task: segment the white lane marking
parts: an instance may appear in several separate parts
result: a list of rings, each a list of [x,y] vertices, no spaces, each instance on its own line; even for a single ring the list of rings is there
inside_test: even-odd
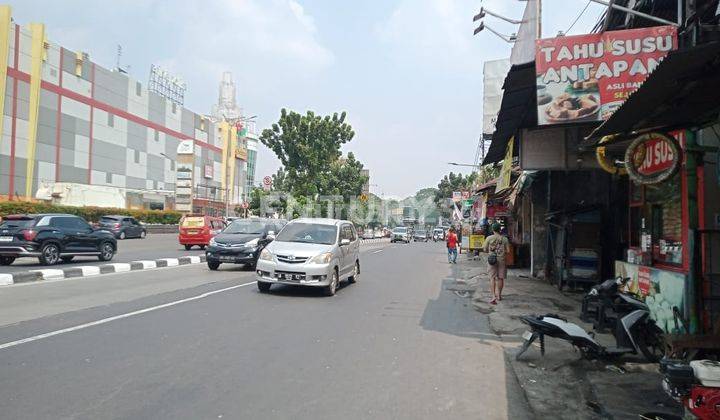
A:
[[[0,344],[0,350],[43,339],[103,324],[122,319],[131,317],[150,312],[205,298],[217,294],[257,283],[255,281],[208,292],[195,296],[163,304],[103,319],[75,326],[42,334],[2,344]]]
[[[0,274],[0,286],[12,285],[14,283],[13,276],[12,274],[7,274],[4,273]]]
[[[99,266],[79,266],[81,267],[76,267],[81,269],[83,277],[84,276],[89,276],[98,275],[100,274],[100,270]]]
[[[114,267],[114,271],[117,272],[127,272],[131,271],[131,267],[129,263],[112,263],[107,265],[109,265],[115,266]]]
[[[60,279],[64,278],[64,271],[60,269],[41,269],[37,270],[28,270],[31,272],[40,272],[42,275],[43,279]]]
[[[156,268],[157,266],[156,262],[153,260],[154,261],[148,260],[143,260],[139,261],[133,261],[133,263],[140,263],[143,265],[143,269]]]
[[[168,267],[177,266],[179,265],[179,262],[177,258],[161,258],[160,260],[166,261]]]
[[[376,254],[384,251],[381,249],[379,250],[374,251],[371,253]]]

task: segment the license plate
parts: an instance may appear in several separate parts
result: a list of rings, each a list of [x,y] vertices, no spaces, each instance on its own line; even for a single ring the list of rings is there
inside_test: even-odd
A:
[[[13,241],[14,238],[11,236],[0,236],[0,242],[9,242]]]
[[[522,334],[522,338],[526,341],[528,341],[530,340],[532,336],[532,332],[530,331],[526,331]]]
[[[235,261],[235,258],[231,256],[220,256],[219,259],[221,261],[229,261],[231,262]]]
[[[200,232],[198,231],[187,231],[187,234],[192,235],[196,235]]]

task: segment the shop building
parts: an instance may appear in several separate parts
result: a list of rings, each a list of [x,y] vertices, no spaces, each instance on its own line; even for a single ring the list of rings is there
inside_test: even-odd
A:
[[[532,183],[515,185],[517,195],[529,197],[530,217],[531,266],[534,275],[549,277],[559,285],[594,282],[616,275],[631,276],[631,290],[646,298],[653,318],[668,332],[720,333],[718,317],[720,249],[718,210],[720,178],[717,174],[719,90],[718,47],[713,32],[705,30],[707,24],[717,23],[719,17],[701,1],[680,9],[656,2],[654,12],[662,15],[664,22],[630,18],[614,9],[608,12],[605,22],[593,34],[539,40],[535,62],[513,63],[504,82],[502,104],[484,165],[513,158],[522,171],[534,170]],[[603,46],[629,45],[603,65]],[[652,40],[654,48],[637,49],[632,46]],[[551,63],[556,54],[566,54],[558,63]],[[575,74],[573,69],[584,69],[588,74]],[[581,52],[580,58],[567,51]]]
[[[132,208],[176,208],[177,150],[182,141],[192,142],[192,178],[188,180],[194,194],[186,205],[186,210],[217,214],[224,212],[228,204],[239,203],[244,190],[243,166],[235,156],[234,149],[238,143],[234,128],[211,120],[157,94],[149,91],[146,86],[121,71],[108,69],[92,61],[87,53],[72,51],[49,40],[44,24],[20,25],[11,20],[10,6],[2,6],[0,12],[0,76],[1,111],[4,123],[0,127],[0,198],[11,200],[40,200],[62,204],[75,204]]]

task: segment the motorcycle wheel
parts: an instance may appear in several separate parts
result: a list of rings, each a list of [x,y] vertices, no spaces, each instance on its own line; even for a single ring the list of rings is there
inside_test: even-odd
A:
[[[664,337],[664,333],[653,321],[642,326],[638,329],[637,344],[640,351],[649,362],[656,363],[665,355],[667,348]]]

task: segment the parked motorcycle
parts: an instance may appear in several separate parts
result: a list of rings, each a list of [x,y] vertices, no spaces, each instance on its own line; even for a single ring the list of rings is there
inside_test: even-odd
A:
[[[720,420],[720,362],[708,360],[695,360],[688,363],[684,361],[664,358],[660,363],[660,370],[663,375],[663,388],[667,394],[682,404],[686,417],[681,417],[660,413],[647,413],[640,416],[644,419],[661,420],[680,420],[684,418],[690,418],[687,414],[703,420]]]
[[[605,359],[617,357],[626,354],[642,354],[649,362],[656,362],[663,356],[665,349],[663,332],[649,316],[648,307],[642,302],[638,300],[632,302],[636,309],[617,320],[613,333],[616,341],[616,347],[606,347],[598,343],[593,336],[578,326],[557,315],[547,314],[543,316],[527,315],[521,317],[521,321],[530,327],[530,331],[526,331],[523,335],[524,342],[516,358],[520,357],[536,339],[539,339],[541,354],[544,355],[545,349],[544,337],[548,336],[566,340],[579,349],[583,357],[590,359]]]
[[[602,283],[592,287],[590,291],[583,298],[580,318],[585,322],[592,323],[595,331],[602,332],[608,328],[612,328],[617,324],[617,320],[636,309],[638,300],[635,295],[620,291],[631,278],[616,277],[618,278],[606,280]]]

